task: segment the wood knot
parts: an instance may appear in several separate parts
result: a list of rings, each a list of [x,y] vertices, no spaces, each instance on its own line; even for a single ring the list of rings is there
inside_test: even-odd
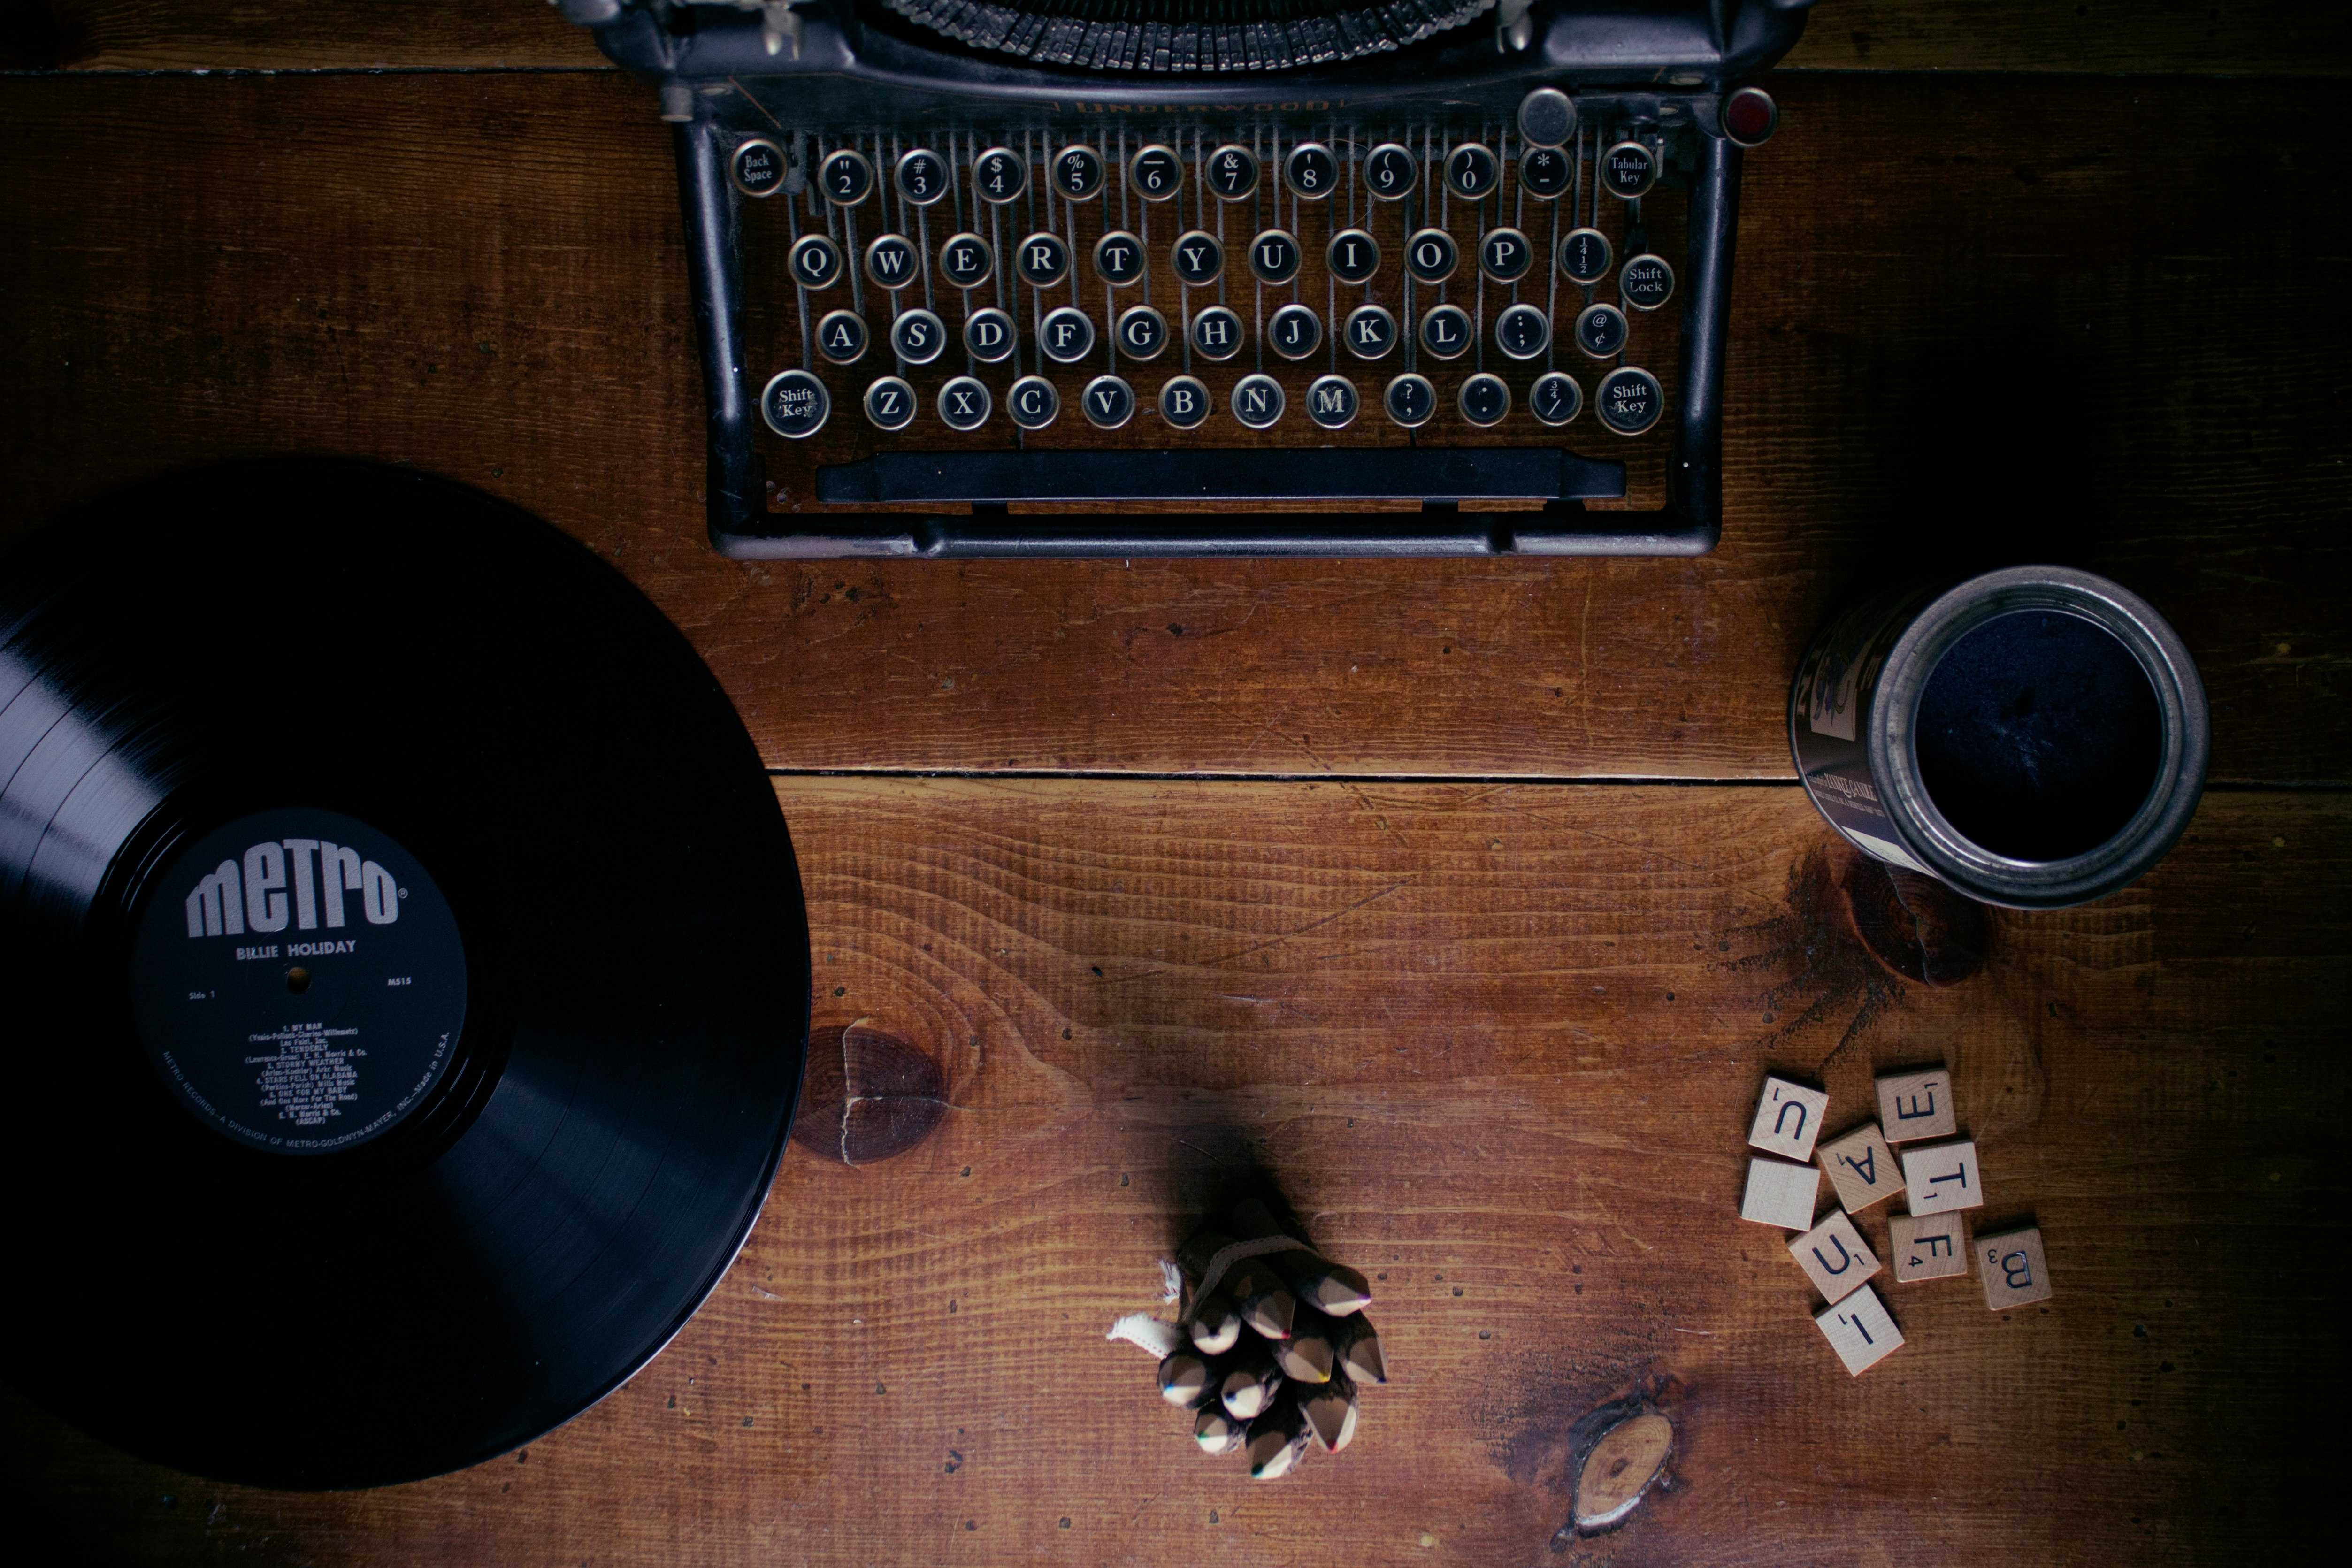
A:
[[[923,1051],[860,1019],[844,1026],[814,1030],[792,1137],[808,1151],[853,1167],[876,1163],[906,1152],[926,1138],[940,1124],[946,1108],[944,1079],[938,1064]]]

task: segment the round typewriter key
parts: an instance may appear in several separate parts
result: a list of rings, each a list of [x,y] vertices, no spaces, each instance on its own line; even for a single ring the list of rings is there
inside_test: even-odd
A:
[[[1143,244],[1135,235],[1122,231],[1113,231],[1103,235],[1093,248],[1093,263],[1096,273],[1105,282],[1119,287],[1131,285],[1142,277],[1145,255]]]
[[[1490,373],[1478,373],[1464,381],[1457,396],[1457,406],[1464,418],[1475,425],[1488,427],[1499,423],[1508,413],[1511,403],[1511,394],[1507,384],[1499,377]]]
[[[992,394],[984,383],[969,375],[953,378],[941,386],[935,401],[936,410],[942,422],[954,431],[968,432],[976,429],[987,421],[992,407]]]
[[[1070,267],[1070,252],[1067,244],[1060,235],[1048,232],[1033,234],[1023,240],[1016,254],[1016,268],[1023,280],[1034,287],[1044,288],[1055,287],[1066,280]]]
[[[1576,283],[1590,287],[1606,276],[1612,259],[1612,251],[1609,240],[1596,229],[1580,226],[1559,241],[1558,262],[1560,272]]]
[[[1280,382],[1262,372],[1245,376],[1236,382],[1232,396],[1232,408],[1234,417],[1249,428],[1261,430],[1271,427],[1283,416],[1286,404],[1286,395]]]
[[[965,320],[962,335],[967,352],[982,362],[994,363],[1010,357],[1017,345],[1017,332],[1013,319],[1003,309],[989,307],[971,312]]]
[[[781,372],[770,380],[761,394],[760,406],[765,423],[778,434],[792,439],[803,439],[814,434],[824,425],[829,413],[829,394],[823,382],[806,370],[795,369]]]
[[[1749,87],[1738,89],[1722,103],[1721,122],[1726,138],[1742,148],[1754,148],[1769,139],[1777,128],[1778,110],[1774,100],[1760,89]]]
[[[1529,195],[1543,200],[1555,199],[1567,191],[1573,178],[1573,163],[1565,152],[1554,148],[1531,147],[1522,154],[1519,168],[1521,188]]]
[[[1366,283],[1377,273],[1381,259],[1380,247],[1372,236],[1363,230],[1350,228],[1334,235],[1327,248],[1327,266],[1333,277],[1343,284],[1359,285]]]
[[[1243,347],[1244,334],[1243,323],[1235,311],[1222,306],[1212,306],[1192,316],[1191,338],[1194,350],[1209,360],[1221,361],[1232,358]]]
[[[1056,152],[1052,164],[1052,179],[1057,192],[1069,200],[1082,201],[1090,199],[1100,193],[1105,183],[1106,172],[1102,157],[1094,148],[1082,143],[1074,143]]]
[[[1007,413],[1013,422],[1024,431],[1036,431],[1051,424],[1059,413],[1059,392],[1052,382],[1040,376],[1031,375],[1019,378],[1007,392]]]
[[[1486,277],[1500,284],[1512,284],[1524,277],[1532,267],[1536,252],[1527,235],[1516,228],[1499,227],[1488,231],[1479,241],[1478,251],[1480,268]]]
[[[1398,326],[1395,317],[1382,306],[1367,304],[1352,311],[1346,319],[1344,334],[1347,348],[1357,359],[1370,361],[1383,358],[1394,349],[1398,340]]]
[[[1658,170],[1656,155],[1642,142],[1627,140],[1610,147],[1601,157],[1600,177],[1604,189],[1622,199],[1632,200],[1647,193],[1655,183]]]
[[[1215,149],[1209,158],[1205,177],[1211,191],[1221,199],[1231,202],[1245,199],[1256,190],[1260,175],[1258,160],[1251,150],[1235,144],[1228,144]]]
[[[993,270],[992,252],[987,243],[975,234],[962,233],[951,236],[941,245],[939,259],[940,273],[947,282],[960,289],[972,288],[986,281]]]
[[[1005,148],[996,147],[984,152],[975,160],[971,176],[974,188],[982,199],[992,204],[1002,205],[1017,200],[1027,188],[1028,162],[1024,157]]]
[[[850,364],[863,357],[868,346],[869,337],[867,326],[862,316],[846,310],[834,310],[821,319],[816,330],[817,347],[825,359],[836,364]]]
[[[1085,359],[1095,348],[1096,329],[1092,319],[1076,308],[1064,307],[1049,311],[1039,324],[1040,347],[1048,358],[1059,363],[1074,363]]]
[[[782,188],[786,168],[783,153],[773,142],[761,139],[751,139],[736,147],[729,166],[734,183],[747,196],[764,197]]]
[[[1415,373],[1407,373],[1393,378],[1383,391],[1383,406],[1392,423],[1405,428],[1416,428],[1425,423],[1433,417],[1436,404],[1434,386],[1426,378]]]
[[[1363,175],[1368,192],[1375,198],[1387,201],[1401,200],[1415,188],[1420,165],[1408,149],[1393,141],[1375,146],[1364,158]]]
[[[1434,285],[1448,279],[1458,265],[1458,249],[1452,236],[1445,230],[1424,228],[1413,234],[1406,243],[1406,266],[1411,276],[1419,282]]]
[[[1474,331],[1470,318],[1460,307],[1441,304],[1423,314],[1419,329],[1420,342],[1424,350],[1439,359],[1449,360],[1459,357],[1472,346]]]
[[[1640,309],[1654,310],[1666,304],[1674,292],[1675,278],[1670,265],[1658,256],[1645,253],[1629,259],[1620,272],[1620,292],[1627,304]]]
[[[1339,184],[1339,165],[1330,148],[1321,143],[1309,141],[1297,144],[1285,156],[1283,170],[1285,184],[1297,195],[1306,200],[1321,200],[1330,196]]]
[[[1197,287],[1214,283],[1223,271],[1223,258],[1222,244],[1212,235],[1196,230],[1181,235],[1171,248],[1171,264],[1180,281],[1188,286]]]
[[[1644,370],[1624,366],[1609,373],[1600,383],[1593,397],[1596,416],[1612,430],[1621,434],[1634,435],[1649,430],[1657,421],[1663,410],[1663,392],[1657,380]]]
[[[1497,317],[1495,329],[1496,344],[1506,355],[1515,360],[1525,361],[1541,356],[1549,346],[1551,334],[1549,317],[1540,308],[1523,303],[1507,307]]]
[[[1321,320],[1311,308],[1302,304],[1289,303],[1277,308],[1268,321],[1265,331],[1268,343],[1282,357],[1293,361],[1301,360],[1315,352],[1322,345],[1323,332]]]
[[[908,151],[895,165],[895,183],[899,193],[910,203],[919,206],[929,206],[947,194],[950,187],[950,172],[946,161],[937,152],[924,147]]]
[[[1520,133],[1531,149],[1554,150],[1564,147],[1574,135],[1578,119],[1575,102],[1558,88],[1543,87],[1532,90],[1522,99],[1517,117]]]
[[[1088,422],[1100,429],[1114,430],[1126,424],[1135,413],[1136,399],[1132,387],[1119,376],[1106,373],[1089,382],[1082,393],[1082,406]]]
[[[1154,144],[1140,149],[1130,161],[1129,167],[1129,183],[1130,188],[1146,200],[1157,202],[1173,198],[1181,191],[1183,169],[1181,154],[1169,146]]]
[[[947,346],[948,337],[943,322],[934,312],[924,308],[912,308],[900,312],[891,323],[887,334],[893,352],[908,363],[917,365],[927,364],[939,358]]]
[[[853,205],[863,202],[873,191],[875,181],[873,166],[863,154],[850,149],[840,149],[827,155],[821,164],[820,182],[824,193],[830,202]]]
[[[839,282],[844,269],[844,261],[838,246],[825,235],[805,235],[793,245],[789,256],[789,267],[795,282],[804,287],[821,289]]]
[[[1304,256],[1297,240],[1286,231],[1272,229],[1261,233],[1252,241],[1248,255],[1250,269],[1259,281],[1271,285],[1286,285],[1297,276]]]
[[[1170,380],[1160,389],[1158,404],[1159,411],[1165,423],[1175,428],[1188,431],[1200,427],[1212,411],[1212,399],[1206,385],[1191,375],[1180,375]]]
[[[876,381],[868,387],[864,399],[865,411],[870,422],[883,431],[896,431],[906,427],[913,419],[917,411],[916,394],[908,382],[898,376],[886,376]]]
[[[919,258],[913,243],[903,235],[886,234],[877,237],[866,248],[865,264],[867,276],[877,287],[893,291],[906,287],[919,277]]]
[[[1328,374],[1315,381],[1307,390],[1307,401],[1309,416],[1318,426],[1329,430],[1339,430],[1352,423],[1360,410],[1360,394],[1351,381],[1335,374]]]
[[[1623,350],[1629,335],[1628,319],[1616,307],[1604,303],[1598,303],[1586,308],[1576,319],[1573,334],[1578,346],[1591,357],[1604,359],[1613,357]]]
[[[1581,407],[1582,396],[1580,385],[1564,372],[1552,371],[1538,378],[1530,392],[1530,410],[1539,422],[1549,426],[1562,426],[1574,420]]]
[[[1454,194],[1465,200],[1476,201],[1493,193],[1499,183],[1499,165],[1493,151],[1481,142],[1471,142],[1457,146],[1448,154],[1444,168],[1446,183]]]
[[[1121,352],[1138,360],[1149,360],[1156,357],[1166,348],[1170,336],[1166,317],[1156,308],[1147,306],[1136,306],[1126,310],[1118,319],[1115,335]]]

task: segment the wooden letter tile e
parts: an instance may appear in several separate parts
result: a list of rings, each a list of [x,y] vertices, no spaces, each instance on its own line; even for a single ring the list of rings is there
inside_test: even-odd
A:
[[[1820,1176],[1817,1167],[1769,1159],[1750,1158],[1740,1217],[1745,1220],[1796,1230],[1807,1230],[1811,1225]]]
[[[1751,1146],[1796,1161],[1811,1160],[1820,1130],[1821,1119],[1828,1105],[1828,1094],[1780,1078],[1768,1076],[1748,1141]]]
[[[1882,1127],[1890,1142],[1896,1143],[1950,1136],[1959,1131],[1948,1074],[1941,1068],[1880,1077],[1876,1082]]]
[[[1834,1304],[1852,1293],[1882,1266],[1845,1212],[1834,1210],[1816,1227],[1789,1243],[1791,1254],[1826,1301]]]
[[[1852,1375],[1858,1375],[1904,1343],[1903,1337],[1875,1291],[1866,1285],[1839,1303],[1832,1305],[1816,1316],[1816,1322]]]

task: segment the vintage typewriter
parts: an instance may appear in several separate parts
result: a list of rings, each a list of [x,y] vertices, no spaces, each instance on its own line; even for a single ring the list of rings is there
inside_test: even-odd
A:
[[[1771,135],[1779,111],[1751,79],[1796,41],[1807,0],[557,0],[615,61],[655,81],[676,141],[707,400],[711,540],[732,557],[1256,554],[1696,554],[1719,539],[1722,375],[1742,152]]]

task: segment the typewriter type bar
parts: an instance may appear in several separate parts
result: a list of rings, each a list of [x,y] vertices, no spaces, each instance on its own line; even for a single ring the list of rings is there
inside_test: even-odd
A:
[[[1802,10],[1766,5],[1661,7],[1625,16],[1571,0],[1515,7],[1528,26],[1464,29],[1392,53],[1271,77],[1046,72],[947,41],[872,6],[822,2],[793,8],[788,32],[767,11],[615,4],[598,35],[608,55],[658,79],[675,131],[709,411],[710,537],[733,557],[1257,554],[1699,554],[1719,538],[1722,362],[1741,151],[1769,134],[1777,113],[1762,91],[1735,85],[1794,42]],[[1664,442],[1662,509],[1585,509],[1627,496],[1627,466],[1603,452]]]

